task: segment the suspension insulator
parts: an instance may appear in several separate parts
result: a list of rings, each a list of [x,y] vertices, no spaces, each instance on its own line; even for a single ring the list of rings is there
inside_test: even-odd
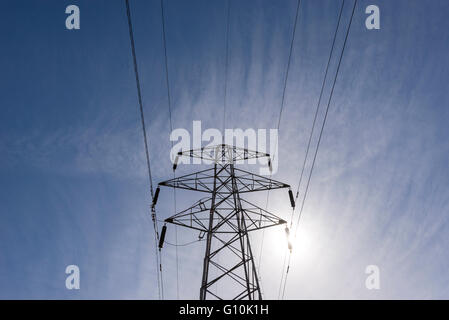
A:
[[[157,202],[160,190],[160,187],[158,186],[155,192],[155,194],[153,198],[153,205],[152,205],[154,208]]]
[[[273,171],[272,167],[272,163],[270,157],[268,160],[268,166],[271,173]]]
[[[162,228],[161,234],[159,242],[159,249],[162,249],[163,247],[163,246],[166,232],[167,228],[165,224]]]
[[[173,164],[173,171],[175,171],[177,167],[178,163],[179,155],[177,155]]]
[[[288,244],[288,248],[291,253],[292,250],[292,245],[290,239],[290,231],[288,227],[286,227],[285,230],[286,235]]]
[[[295,202],[292,190],[290,188],[289,193],[289,195],[292,208],[295,208]]]

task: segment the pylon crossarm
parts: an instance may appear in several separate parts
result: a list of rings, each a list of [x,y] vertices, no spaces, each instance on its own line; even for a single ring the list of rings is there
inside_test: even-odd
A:
[[[165,181],[159,183],[160,186],[164,186],[183,189],[204,192],[213,192],[214,182],[214,169],[207,169],[200,171],[196,172]]]
[[[166,219],[165,222],[170,223],[189,228],[204,232],[208,231],[207,223],[210,219],[211,199],[203,198],[190,207]],[[284,224],[287,222],[268,211],[263,209],[248,201],[241,199],[242,205],[241,211],[249,223],[247,227],[247,232],[253,231],[278,225]],[[238,232],[237,217],[236,218],[237,211],[235,211],[233,207],[221,207],[217,206],[215,212],[215,216],[213,219],[218,222],[213,225],[212,232],[217,233],[233,233]],[[226,211],[226,215],[222,213]]]
[[[243,148],[223,144],[220,145],[204,147],[180,152],[178,152],[178,156],[184,156],[192,158],[200,158],[198,159],[214,162],[221,162],[234,163],[237,161],[241,161],[253,159],[266,157],[270,157],[269,153],[250,150]]]
[[[208,227],[206,224],[210,219],[211,198],[203,198],[190,207],[166,219],[165,218],[165,222],[197,230],[204,232],[208,232]],[[233,230],[227,232],[231,233],[236,232],[237,228],[233,225],[231,221],[232,217],[235,213],[231,207],[220,208],[220,213],[217,209],[215,212],[217,216],[212,219],[219,221],[213,228],[214,231],[219,228],[225,223]],[[221,214],[222,211],[230,211],[228,214],[224,215]]]
[[[201,213],[208,212],[210,211],[210,204],[207,203],[212,199],[203,198],[198,201],[190,207],[166,219],[165,218],[165,222],[197,230],[207,232],[208,228],[203,222],[203,221],[207,222],[209,220],[207,217],[201,218]]]
[[[242,210],[244,213],[245,217],[249,219],[250,223],[247,227],[247,232],[252,231],[283,224],[287,223],[286,221],[272,213],[250,202],[240,198],[241,203],[244,204],[244,208]],[[266,225],[262,225],[263,222],[267,223]]]
[[[229,182],[232,178],[232,176],[227,169],[228,165],[220,166],[220,168],[215,175],[214,169],[209,169],[186,175],[162,182],[158,185],[164,186],[202,192],[212,193],[214,190],[214,179],[216,179],[218,183],[216,190],[216,194],[228,194],[232,192]],[[240,169],[234,168],[236,185],[239,193],[270,190],[290,187],[289,185],[275,180]]]
[[[277,189],[286,188],[290,188],[290,185],[259,175],[240,169],[234,168],[235,176],[237,183],[239,193]]]

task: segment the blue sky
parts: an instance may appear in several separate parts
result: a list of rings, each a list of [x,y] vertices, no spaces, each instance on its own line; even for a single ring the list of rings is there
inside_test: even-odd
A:
[[[150,201],[124,1],[8,1],[0,14],[1,49],[0,54],[0,298],[127,299],[157,299],[153,236],[148,213]],[[286,298],[393,298],[449,298],[449,172],[446,167],[449,160],[449,93],[447,85],[449,70],[448,1],[375,1],[359,1],[339,75],[293,255]],[[296,5],[296,1],[231,1],[227,128],[276,128]],[[167,44],[174,127],[191,130],[193,120],[201,120],[204,128],[220,128],[223,103],[226,1],[165,0]],[[279,136],[279,170],[275,178],[297,187],[299,173],[341,2],[332,0],[302,1]],[[159,1],[131,1],[131,5],[154,179],[157,182],[171,178],[170,145]],[[282,228],[266,231],[261,273],[265,298],[277,298],[285,238]],[[201,272],[202,244],[179,248],[180,298],[197,298]],[[163,251],[166,298],[176,298],[175,248],[168,246]],[[369,31],[364,26],[366,6],[376,3],[381,9],[381,30]],[[65,30],[65,6],[76,3],[81,9],[81,30]],[[65,266],[76,263],[81,269],[81,290],[65,289]],[[288,218],[288,196],[280,191],[270,193],[270,210]],[[373,264],[380,266],[381,290],[365,289],[365,266]],[[172,190],[162,189],[157,213],[161,219],[173,214]],[[179,192],[178,209],[186,208],[201,196]],[[178,228],[179,242],[189,242],[198,235]],[[342,20],[343,26],[348,24],[352,1],[347,1]],[[340,52],[344,34],[340,31],[335,52]],[[260,234],[253,237],[255,252],[259,253]],[[180,172],[191,172],[197,168],[185,165]],[[173,242],[174,230],[169,227],[167,238]],[[334,58],[330,71],[333,76],[337,65]],[[265,195],[259,195],[258,204],[264,204]],[[330,93],[327,83],[325,97]]]

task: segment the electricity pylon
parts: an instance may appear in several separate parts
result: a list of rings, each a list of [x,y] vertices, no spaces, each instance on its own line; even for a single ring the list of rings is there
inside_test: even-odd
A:
[[[184,156],[206,160],[214,164],[212,168],[179,177],[159,183],[153,205],[153,211],[160,190],[159,186],[164,186],[208,193],[208,197],[200,199],[190,207],[166,219],[165,222],[200,231],[200,238],[206,237],[206,247],[203,265],[203,271],[200,292],[200,301],[209,298],[215,299],[262,299],[258,276],[249,238],[249,232],[287,223],[283,219],[241,198],[242,194],[259,191],[284,188],[291,188],[287,184],[242,170],[235,168],[236,162],[263,157],[268,157],[268,164],[271,170],[270,154],[262,153],[224,144],[220,144],[216,146],[179,152],[172,168],[176,169],[179,157]],[[220,296],[211,290],[212,286],[218,282],[225,292],[224,296]],[[159,247],[162,248],[166,230],[165,224],[160,237]],[[291,203],[294,207],[293,195],[289,189]],[[222,258],[217,260],[219,252]]]

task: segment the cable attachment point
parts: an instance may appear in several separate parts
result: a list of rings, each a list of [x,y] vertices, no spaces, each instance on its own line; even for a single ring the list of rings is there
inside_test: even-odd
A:
[[[156,214],[155,209],[153,206],[151,209],[151,217],[153,222],[157,221],[156,220]]]

